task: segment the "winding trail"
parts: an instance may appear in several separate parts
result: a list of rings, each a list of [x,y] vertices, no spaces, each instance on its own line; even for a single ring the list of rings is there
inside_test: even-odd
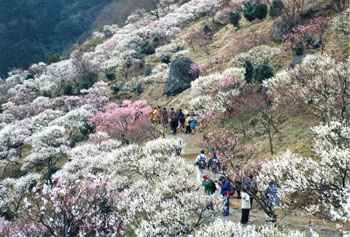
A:
[[[324,222],[320,219],[312,217],[301,216],[295,215],[291,215],[283,216],[283,213],[277,213],[280,217],[277,222],[278,225],[288,229],[303,230],[307,230],[311,229],[316,232],[321,236],[329,237],[330,236],[341,236],[340,232],[336,228],[334,223],[328,222]],[[193,136],[189,134],[179,133],[175,136],[171,135],[167,135],[168,138],[180,138],[184,141],[185,145],[182,151],[181,155],[189,165],[193,165],[195,158],[200,152],[203,148],[192,146],[189,140]],[[222,216],[221,218],[235,221],[239,222],[241,218],[240,200],[235,197],[230,199],[230,215],[226,217]],[[252,205],[255,206],[251,210],[249,218],[249,223],[256,225],[264,225],[266,222],[266,220],[264,212],[256,207],[256,203]],[[201,181],[201,174],[198,168],[196,176],[199,182]],[[212,177],[215,175],[210,171],[206,170]]]

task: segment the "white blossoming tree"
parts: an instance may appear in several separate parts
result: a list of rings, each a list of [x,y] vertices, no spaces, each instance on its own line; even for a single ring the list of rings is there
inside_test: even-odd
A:
[[[318,138],[313,147],[317,159],[309,158],[303,158],[288,151],[282,155],[262,165],[258,180],[261,185],[261,189],[273,183],[280,186],[279,192],[283,203],[289,206],[293,206],[305,209],[308,214],[321,214],[331,220],[340,220],[345,223],[349,221],[349,213],[345,210],[349,210],[350,160],[350,150],[349,146],[350,132],[348,125],[336,121],[332,121],[324,125],[317,126],[312,129]]]
[[[258,66],[260,64],[265,62],[269,62],[273,57],[278,55],[280,54],[280,50],[281,49],[272,47],[265,45],[262,45],[255,47],[248,51],[249,52],[244,52],[237,55],[231,60],[232,65],[235,67],[242,67],[246,60],[249,60],[254,66]]]
[[[238,95],[240,86],[245,83],[244,78],[244,74],[245,70],[242,68],[228,68],[221,74],[212,74],[204,77],[200,77],[191,83],[191,94],[193,99],[190,101],[189,106],[190,110],[198,114],[203,114],[207,112],[215,112],[224,113],[229,112],[232,98]]]
[[[328,56],[313,55],[309,55],[304,58],[302,63],[293,69],[282,71],[272,78],[264,81],[264,85],[268,88],[269,92],[279,104],[284,106],[293,105],[302,105],[309,108],[309,112],[324,121],[330,121],[331,117],[335,116],[338,118],[344,119],[349,117],[350,93],[349,87],[350,81],[350,60],[337,63]]]
[[[54,125],[50,126],[28,138],[27,142],[32,145],[32,152],[25,159],[21,170],[28,170],[33,168],[44,167],[50,167],[67,154],[69,150],[69,139],[67,131],[61,126]]]
[[[30,173],[17,179],[15,178],[7,178],[0,181],[0,214],[8,218],[12,218],[18,215],[18,212],[21,207],[22,202],[26,195],[28,191],[36,185],[40,178],[40,174],[34,174]]]

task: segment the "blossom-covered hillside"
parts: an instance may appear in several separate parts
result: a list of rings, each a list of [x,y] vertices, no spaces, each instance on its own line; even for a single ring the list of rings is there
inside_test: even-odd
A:
[[[334,227],[332,234],[349,234],[350,214],[350,140],[349,126],[350,104],[350,70],[349,47],[350,27],[348,2],[340,0],[324,1],[301,1],[279,0],[268,1],[212,0],[148,0],[143,10],[137,10],[129,16],[125,26],[105,25],[102,30],[93,33],[93,38],[81,45],[65,60],[50,64],[40,63],[31,65],[27,70],[11,70],[6,79],[0,81],[0,234],[6,236],[292,236],[321,236],[318,226],[313,230],[281,226],[280,214],[286,213],[330,221]],[[192,59],[189,72],[200,75],[193,80],[190,87],[176,96],[165,97],[164,89],[172,69],[172,61],[184,57]],[[253,200],[261,212],[265,213],[267,222],[259,225],[251,221],[243,225],[225,208],[234,202],[230,184],[242,192],[243,200]],[[158,113],[154,106],[184,110],[199,122],[195,135],[185,134],[186,140],[170,134],[168,127],[169,113]],[[188,141],[200,139],[200,143],[189,142],[220,160],[221,169],[199,171],[194,165],[193,157],[184,159]],[[221,176],[219,190],[210,195],[197,177],[204,173],[214,177]],[[293,152],[300,141],[308,152],[297,154]],[[171,118],[171,124],[180,117],[179,113]]]

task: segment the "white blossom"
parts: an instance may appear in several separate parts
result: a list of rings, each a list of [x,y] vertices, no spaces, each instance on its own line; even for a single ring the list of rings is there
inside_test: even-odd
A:
[[[272,47],[265,45],[261,45],[251,49],[247,52],[240,53],[234,57],[231,61],[232,65],[235,67],[242,67],[246,60],[249,60],[254,66],[258,66],[260,64],[264,62],[268,62],[275,56],[280,54],[280,50],[281,49]]]

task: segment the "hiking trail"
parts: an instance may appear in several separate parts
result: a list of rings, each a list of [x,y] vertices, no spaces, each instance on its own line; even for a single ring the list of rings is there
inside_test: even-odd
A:
[[[284,215],[283,211],[278,211],[277,213],[279,217],[276,224],[284,228],[292,229],[307,230],[311,229],[319,234],[319,236],[341,236],[340,232],[336,229],[335,223],[327,222],[315,217],[296,215]],[[165,137],[170,138],[181,138],[184,142],[184,146],[181,155],[185,160],[188,165],[193,165],[196,157],[202,149],[201,147],[195,145],[195,143],[190,141],[190,139],[196,137],[190,134],[178,133],[175,136],[170,134]],[[241,200],[237,198],[237,194],[235,194],[233,198],[230,198],[230,214],[226,217],[222,216],[218,218],[220,218],[240,222],[241,216]],[[253,207],[250,212],[249,220],[249,224],[258,225],[264,225],[267,219],[264,212],[256,206],[256,201],[254,201]],[[218,174],[214,174],[210,171],[206,169],[205,172],[215,179],[218,179],[220,175]],[[197,179],[202,177],[199,173],[199,169],[197,169]]]

